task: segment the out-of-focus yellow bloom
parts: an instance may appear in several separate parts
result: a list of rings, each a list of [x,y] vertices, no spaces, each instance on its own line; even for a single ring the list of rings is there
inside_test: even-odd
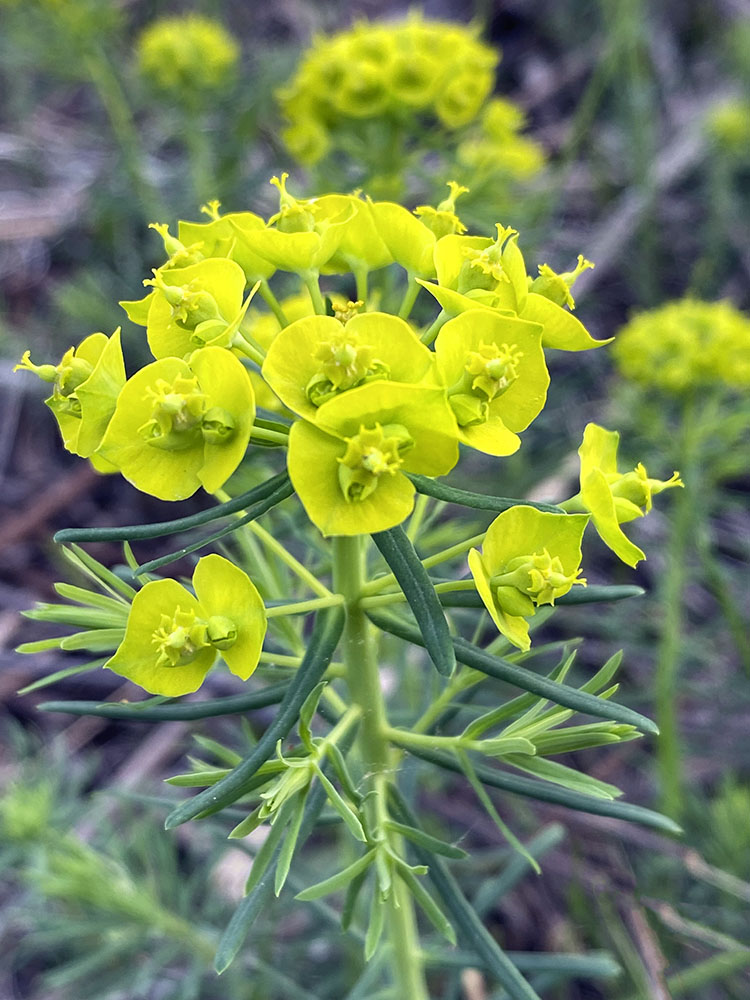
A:
[[[718,147],[724,152],[746,159],[750,156],[750,100],[730,99],[713,107],[706,117],[706,128],[710,136]]]
[[[239,45],[220,23],[191,13],[187,16],[163,18],[153,22],[144,29],[137,42],[137,55],[140,71],[157,88],[175,97],[185,99],[205,91],[215,91],[226,84],[237,64],[240,56]]]
[[[480,41],[474,28],[447,22],[425,20],[413,13],[405,22],[381,26],[362,21],[349,30],[330,36],[317,38],[301,62],[294,76],[277,94],[289,126],[283,134],[291,152],[302,163],[311,164],[320,160],[329,150],[339,132],[345,132],[356,120],[380,118],[430,117],[448,130],[459,129],[475,119],[493,88],[498,52]]]
[[[618,334],[613,350],[621,372],[628,378],[645,385],[680,394],[695,388],[721,384],[736,389],[750,386],[750,319],[728,302],[708,302],[685,298],[635,316]]]

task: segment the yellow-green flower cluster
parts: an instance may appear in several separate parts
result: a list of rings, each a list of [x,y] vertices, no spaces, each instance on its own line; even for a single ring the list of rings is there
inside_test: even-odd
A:
[[[340,194],[297,200],[283,177],[271,179],[279,194],[279,209],[267,220],[248,211],[221,215],[218,202],[205,206],[208,222],[180,222],[175,236],[162,224],[155,224],[168,259],[145,280],[146,297],[121,303],[131,321],[142,326],[154,360],[126,378],[118,329],[111,337],[96,332],[65,352],[59,364],[34,365],[27,351],[18,368],[34,372],[53,387],[47,402],[59,423],[66,447],[103,471],[120,472],[135,487],[164,500],[181,500],[201,488],[216,494],[245,459],[249,444],[281,449],[291,485],[312,523],[327,537],[383,532],[404,522],[414,508],[415,476],[439,477],[455,468],[462,445],[496,457],[512,455],[545,404],[550,379],[544,350],[583,351],[601,346],[573,314],[575,280],[591,263],[581,255],[572,271],[558,272],[545,263],[530,275],[515,230],[497,223],[495,238],[468,234],[456,212],[456,200],[466,189],[451,181],[446,201],[410,212],[399,204]],[[579,583],[581,534],[589,520],[619,557],[633,566],[643,555],[619,527],[649,511],[653,495],[681,483],[677,474],[665,482],[650,478],[641,464],[625,474],[617,469],[617,434],[589,424],[581,448],[581,490],[553,513],[517,506],[499,516],[469,563],[479,592],[500,631],[519,648],[528,648],[528,618]],[[199,562],[191,592],[175,581],[151,581],[134,598],[123,643],[108,665],[156,694],[172,695],[194,690],[221,651],[231,671],[244,677],[257,664],[266,612],[249,579],[216,555]],[[397,264],[409,282],[399,316],[382,308],[382,291],[370,291],[374,273]],[[441,309],[426,330],[409,323],[411,305],[424,288]],[[285,287],[296,276],[300,292],[277,302],[270,283],[279,271]],[[284,420],[256,419],[256,386],[263,405]],[[273,314],[248,308],[259,290]],[[247,621],[230,611],[234,603],[243,606]]]
[[[339,132],[346,132],[352,121],[377,118],[391,119],[402,124],[418,118],[436,122],[449,131],[461,128],[476,118],[493,87],[498,53],[478,40],[476,29],[454,23],[425,20],[415,13],[403,22],[377,25],[362,21],[349,30],[315,40],[293,77],[278,95],[288,125],[282,136],[291,152],[301,163],[312,164],[321,159],[337,142]]]
[[[706,116],[706,128],[708,133],[720,150],[739,158],[747,159],[750,154],[750,100],[734,98],[722,102],[712,108]]]
[[[141,34],[137,42],[137,58],[140,71],[156,88],[184,101],[186,96],[215,91],[226,85],[240,59],[239,45],[220,23],[195,14],[184,16],[163,18],[150,23]]]
[[[685,298],[635,316],[617,335],[613,353],[624,376],[642,384],[679,394],[713,385],[741,389],[750,385],[750,319],[726,301],[708,302]]]
[[[254,428],[256,385],[266,407],[294,421],[288,436],[288,468],[292,483],[313,522],[327,535],[380,531],[401,523],[411,511],[415,489],[407,474],[443,475],[457,463],[460,443],[497,457],[511,454],[520,447],[520,434],[542,412],[549,382],[544,347],[579,350],[598,346],[572,314],[571,286],[587,262],[581,257],[574,271],[558,274],[544,264],[536,277],[528,274],[515,231],[499,226],[497,239],[469,236],[456,213],[456,200],[465,189],[451,181],[449,197],[436,208],[422,206],[413,214],[398,204],[336,194],[301,201],[288,192],[286,175],[272,180],[279,192],[279,210],[267,221],[248,211],[221,216],[216,202],[206,207],[207,223],[180,222],[177,235],[155,223],[169,259],[143,283],[150,289],[144,299],[122,303],[131,321],[144,326],[154,361],[126,379],[119,334],[94,334],[66,352],[59,365],[35,365],[27,352],[18,368],[33,371],[54,386],[47,402],[59,422],[66,447],[106,471],[118,471],[136,487],[164,500],[185,499],[201,487],[215,493],[241,464],[250,440],[270,441],[262,429]],[[352,301],[333,290],[327,308],[318,289],[319,274],[339,275],[343,285],[396,262],[408,272],[415,293],[421,283],[443,306],[438,331],[420,334],[406,319],[379,310],[374,302]],[[258,286],[273,298],[268,281],[278,271],[298,274],[305,292],[276,305],[275,317],[247,312]],[[284,425],[271,433],[271,443],[286,443]]]

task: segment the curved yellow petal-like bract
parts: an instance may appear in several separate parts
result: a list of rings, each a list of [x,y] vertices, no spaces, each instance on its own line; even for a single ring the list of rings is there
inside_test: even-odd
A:
[[[115,411],[97,454],[116,467],[127,480],[138,489],[164,500],[180,500],[189,497],[202,485],[210,493],[221,487],[236,469],[245,453],[254,419],[254,396],[248,372],[235,356],[222,348],[208,347],[194,352],[188,362],[178,358],[164,358],[146,366],[129,379],[121,391]],[[233,426],[225,441],[216,443],[200,430],[200,420],[183,447],[155,447],[142,433],[153,413],[151,397],[161,383],[171,385],[181,379],[196,380],[196,390],[203,398],[203,417],[211,415],[211,410]]]
[[[412,275],[424,278],[435,278],[436,272],[433,256],[436,241],[433,232],[411,212],[395,202],[370,202],[369,209],[379,235],[385,244],[392,258]]]
[[[242,460],[248,445],[255,417],[255,397],[249,373],[236,356],[222,348],[206,347],[193,353],[188,362],[207,398],[207,407],[218,407],[227,411],[234,420],[234,431],[228,442],[214,443],[208,440],[204,442],[204,461],[197,474],[201,484],[207,492],[213,493],[227,481]]]
[[[589,514],[569,514],[540,511],[526,505],[517,505],[501,513],[489,527],[482,546],[483,559],[493,573],[520,555],[547,549],[560,559],[565,573],[569,574],[579,567],[581,562],[581,540],[584,529],[589,520]]]
[[[529,292],[522,314],[523,318],[541,324],[544,329],[542,341],[544,347],[569,351],[581,351],[601,347],[611,342],[613,338],[599,341],[592,338],[583,325],[571,312],[547,298],[534,292]]]
[[[123,641],[116,652],[104,665],[121,676],[125,677],[152,694],[174,697],[194,692],[199,688],[216,658],[217,652],[213,646],[200,650],[192,661],[175,667],[156,665],[157,651],[152,635],[160,625],[163,615],[172,620],[177,608],[184,612],[202,613],[200,603],[177,581],[165,579],[149,582],[134,597]]]
[[[530,647],[529,629],[528,624],[523,617],[507,614],[494,600],[490,585],[490,577],[485,567],[479,550],[473,548],[468,555],[468,564],[476,585],[479,594],[498,630],[514,645],[526,652]]]
[[[237,263],[245,273],[247,283],[253,285],[257,280],[270,278],[276,269],[273,265],[252,251],[248,244],[248,235],[260,229],[265,229],[265,221],[253,212],[238,212],[225,215],[206,223],[198,223],[183,221],[178,222],[178,239],[187,246],[196,245],[204,258],[229,258]]]
[[[542,512],[528,506],[518,505],[503,512],[492,522],[485,536],[481,552],[473,549],[469,554],[469,566],[480,596],[499,630],[515,645],[524,650],[530,647],[529,631],[526,618],[535,615],[536,609],[533,601],[519,590],[511,607],[527,605],[529,614],[510,614],[493,592],[491,582],[493,576],[503,573],[513,560],[539,553],[545,553],[559,560],[558,570],[570,580],[557,588],[558,597],[572,588],[581,563],[581,539],[590,515]]]
[[[310,519],[325,536],[338,535],[348,536],[383,531],[403,522],[413,510],[415,488],[405,476],[399,473],[383,477],[372,495],[359,502],[347,502],[342,493],[338,479],[339,460],[346,452],[346,443],[342,438],[333,436],[305,421],[297,421],[292,426],[289,439],[288,470],[293,485]]]
[[[489,402],[489,413],[500,420],[509,431],[518,432],[525,430],[544,408],[549,382],[549,376],[542,348],[542,327],[517,318],[480,309],[465,312],[449,321],[441,328],[435,343],[437,370],[443,385],[448,389],[458,381],[464,372],[468,353],[478,351],[482,345],[494,345],[499,348],[509,344],[520,353],[520,359],[517,365],[518,376],[501,394]],[[494,451],[489,454],[510,454]],[[472,428],[463,428],[467,433]]]
[[[392,315],[374,312],[356,315],[343,326],[337,318],[325,316],[309,316],[296,321],[281,331],[270,345],[262,370],[263,376],[282,401],[292,410],[308,420],[315,421],[318,409],[309,399],[305,389],[321,368],[321,362],[316,357],[316,352],[328,341],[335,341],[343,336],[350,336],[353,342],[371,349],[375,359],[386,366],[388,381],[416,383],[425,377],[433,362],[433,355],[421,342],[408,323]]]
[[[234,261],[222,258],[207,258],[199,262],[186,267],[160,270],[159,275],[165,285],[187,289],[191,292],[206,292],[212,296],[228,328],[241,313],[246,279],[242,268]],[[157,360],[172,357],[184,358],[194,351],[198,345],[191,339],[192,331],[179,323],[172,306],[158,286],[151,297],[147,322],[147,337],[150,349]]]
[[[204,463],[202,440],[190,447],[177,451],[155,448],[149,445],[139,432],[150,416],[151,409],[148,403],[148,392],[161,379],[169,383],[179,378],[190,378],[192,373],[187,363],[179,358],[165,358],[145,366],[127,381],[120,394],[115,411],[98,451],[99,455],[116,466],[124,477],[136,488],[164,500],[182,500],[192,495],[200,486],[198,474]]]
[[[325,403],[319,408],[316,423],[322,429],[345,438],[356,435],[362,426],[401,424],[409,431],[415,445],[404,454],[403,471],[435,476],[447,474],[455,465],[459,457],[455,419],[442,389],[383,381],[363,385]]]
[[[256,587],[243,571],[228,560],[216,554],[212,554],[200,559],[193,574],[193,584],[200,605],[209,617],[214,615],[229,617],[237,629],[237,638],[231,646],[220,651],[222,656],[231,672],[245,681],[253,673],[257,666],[266,631],[266,614],[264,604]]]
[[[88,379],[77,388],[76,393],[81,405],[80,428],[76,444],[76,453],[83,457],[91,457],[100,444],[116,406],[116,400],[126,380],[126,376],[120,340],[119,326],[104,345],[101,353],[94,363],[94,369]]]
[[[632,567],[645,558],[645,554],[639,547],[629,540],[620,527],[611,489],[603,472],[599,469],[591,469],[581,481],[581,502],[591,513],[593,524],[604,543],[624,562]]]

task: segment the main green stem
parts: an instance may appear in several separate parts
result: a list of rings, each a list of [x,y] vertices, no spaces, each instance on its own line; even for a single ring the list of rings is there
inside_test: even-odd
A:
[[[360,706],[362,713],[357,742],[367,782],[375,794],[371,799],[377,825],[384,806],[385,786],[394,763],[394,754],[387,738],[388,722],[380,681],[376,646],[372,629],[359,603],[361,590],[364,583],[364,536],[335,537],[333,541],[334,590],[344,596],[346,605],[346,623],[343,638],[343,658],[351,701]],[[393,971],[397,996],[414,1000],[429,1000],[424,974],[412,897],[402,882],[397,879],[393,889],[388,925],[393,957]]]

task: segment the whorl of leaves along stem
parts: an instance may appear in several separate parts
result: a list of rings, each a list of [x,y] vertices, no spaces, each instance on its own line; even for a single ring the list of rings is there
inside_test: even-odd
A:
[[[247,783],[259,768],[273,753],[278,740],[284,739],[297,721],[301,707],[320,679],[331,660],[343,631],[345,614],[342,607],[336,606],[318,612],[305,655],[279,706],[276,717],[247,757],[223,779],[173,810],[167,817],[164,827],[171,829],[203,813],[211,814],[236,801],[245,793]]]
[[[267,866],[254,888],[242,901],[235,912],[220,939],[214,961],[215,970],[220,974],[229,967],[239,951],[251,927],[259,915],[263,913],[274,894],[275,874],[282,848],[279,844]],[[305,802],[304,813],[297,838],[297,849],[302,846],[314,830],[327,799],[325,788],[319,781],[311,790]],[[339,748],[342,754],[346,755],[354,739],[354,730],[343,735]]]
[[[633,710],[553,680],[541,676],[517,664],[485,652],[467,641],[459,638],[451,638],[452,644],[458,661],[489,676],[499,679],[570,709],[609,720],[635,726],[644,731],[654,733],[659,731],[653,721]],[[392,614],[372,610],[367,615],[376,626],[408,642],[423,645],[423,639],[418,629]]]
[[[541,780],[523,778],[480,763],[475,763],[474,768],[478,778],[486,785],[514,794],[596,815],[601,815],[636,823],[678,836],[683,830],[668,817],[654,811],[629,803],[603,799],[562,788]],[[460,764],[451,754],[409,746],[408,752],[442,768],[463,774]]]

